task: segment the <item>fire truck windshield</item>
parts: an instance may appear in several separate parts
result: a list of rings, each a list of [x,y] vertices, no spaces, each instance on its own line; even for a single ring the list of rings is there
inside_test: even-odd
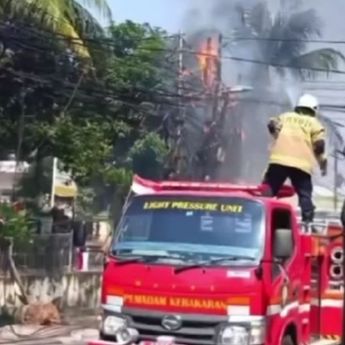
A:
[[[259,201],[236,197],[229,198],[221,197],[171,196],[135,196],[128,206],[118,226],[112,247],[114,254],[126,257],[151,256],[175,259],[180,257],[193,259],[197,258],[201,260],[227,256],[237,262],[247,258],[255,260],[260,258],[263,250],[264,222],[264,207]]]

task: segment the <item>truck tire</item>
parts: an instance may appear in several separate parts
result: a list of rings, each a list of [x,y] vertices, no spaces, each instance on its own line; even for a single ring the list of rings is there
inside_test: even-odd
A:
[[[291,336],[289,335],[285,335],[283,338],[281,345],[295,345],[295,344]]]
[[[104,335],[101,331],[99,334],[100,341],[101,340],[111,342],[113,341],[114,343],[116,339],[115,338],[115,337],[108,336]]]

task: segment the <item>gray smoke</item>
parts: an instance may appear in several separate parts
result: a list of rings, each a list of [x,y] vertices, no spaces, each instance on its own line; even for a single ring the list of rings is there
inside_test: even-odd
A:
[[[275,69],[250,63],[224,59],[222,77],[225,84],[231,86],[237,83],[254,86],[254,91],[249,94],[243,95],[243,100],[233,116],[240,118],[242,130],[246,133],[244,141],[237,147],[232,146],[228,147],[228,154],[230,158],[222,168],[220,174],[222,178],[243,180],[247,182],[258,182],[261,178],[266,166],[270,139],[267,133],[266,124],[269,117],[274,116],[283,111],[290,110],[302,92],[311,92],[320,98],[321,103],[330,103],[329,95],[322,88],[316,89],[315,85],[325,85],[329,87],[336,81],[345,83],[345,76],[330,77],[326,84],[313,82],[309,83],[303,83],[288,72],[285,77],[280,76]],[[345,3],[341,0],[334,0],[331,6],[322,0],[311,0],[302,2],[297,0],[269,0],[265,1],[253,0],[191,0],[192,5],[183,22],[184,31],[191,37],[206,38],[208,34],[220,32],[224,35],[226,44],[223,51],[223,56],[264,61],[262,53],[263,46],[254,41],[237,41],[233,39],[239,31],[246,37],[252,35],[251,28],[246,26],[246,17],[249,10],[261,3],[268,5],[269,17],[275,17],[282,9],[286,13],[311,9],[315,9],[323,24],[320,28],[324,38],[335,40],[345,40],[342,34],[345,30],[345,22],[342,14],[345,9]],[[312,49],[329,47],[329,44],[310,44],[308,48]],[[334,113],[325,115],[336,119],[342,115]],[[231,119],[227,123],[227,130],[231,131]],[[325,81],[327,76],[323,75],[319,79]],[[341,49],[339,45],[330,48]],[[345,103],[340,99],[338,103]],[[262,44],[271,44],[269,41]],[[266,79],[269,74],[269,83]]]
[[[255,0],[236,1],[232,0],[201,1],[199,0],[187,15],[185,22],[185,30],[194,44],[201,40],[205,40],[208,35],[218,32],[223,33],[224,39],[223,56],[227,56],[222,62],[222,80],[229,87],[238,84],[253,86],[255,90],[247,95],[240,96],[243,100],[238,108],[227,116],[226,128],[229,138],[229,143],[227,149],[227,161],[221,166],[218,178],[229,180],[253,181],[257,182],[261,179],[266,165],[269,139],[266,128],[267,117],[274,115],[282,110],[277,104],[277,96],[271,93],[271,89],[267,90],[266,66],[254,65],[250,63],[232,60],[228,57],[262,60],[260,46],[253,41],[236,41],[235,37],[242,32],[242,36],[250,36],[252,32],[246,32],[246,13],[259,2]],[[238,133],[238,126],[244,136]],[[272,85],[272,89],[276,89],[276,85]]]

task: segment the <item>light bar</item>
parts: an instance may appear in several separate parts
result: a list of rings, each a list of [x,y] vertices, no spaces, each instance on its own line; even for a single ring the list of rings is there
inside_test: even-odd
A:
[[[192,191],[225,192],[243,192],[262,197],[267,189],[267,185],[238,185],[229,183],[207,182],[176,181],[162,181],[158,182],[144,179],[135,174],[133,180],[132,187],[132,191],[137,194],[153,194],[165,191]],[[292,197],[295,193],[293,187],[289,186],[283,186],[280,191],[277,197],[282,198]]]

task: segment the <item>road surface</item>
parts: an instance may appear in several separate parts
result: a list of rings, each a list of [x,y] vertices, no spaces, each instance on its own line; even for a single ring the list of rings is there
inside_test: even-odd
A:
[[[0,345],[16,345],[14,344],[22,345],[87,345],[89,340],[97,339],[98,335],[98,330],[95,328],[83,328],[76,326],[58,326],[48,327],[26,326],[7,326],[0,329]]]

